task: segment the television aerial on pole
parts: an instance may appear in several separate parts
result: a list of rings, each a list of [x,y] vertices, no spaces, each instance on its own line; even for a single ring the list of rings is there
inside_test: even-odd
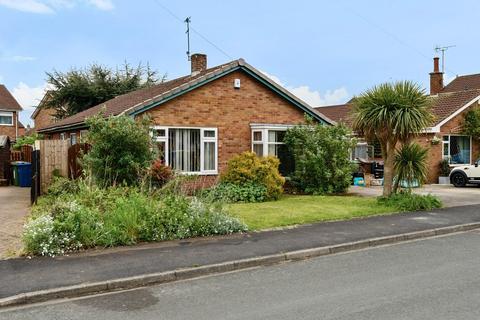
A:
[[[435,48],[435,52],[439,53],[440,51],[442,55],[442,73],[446,72],[445,71],[445,51],[446,51],[450,48],[456,47],[456,45],[440,46],[437,45]]]
[[[186,24],[186,26],[187,28],[185,33],[187,34],[187,50],[186,52],[188,61],[190,61],[190,27],[191,17],[187,17],[184,21]]]

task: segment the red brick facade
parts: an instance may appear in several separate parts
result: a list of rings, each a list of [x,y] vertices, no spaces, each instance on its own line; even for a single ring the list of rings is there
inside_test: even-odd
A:
[[[45,127],[54,123],[55,122],[54,113],[55,115],[55,110],[51,109],[46,109],[42,108],[37,111],[37,112],[34,118],[34,126],[35,130],[37,130]]]
[[[10,140],[15,141],[17,137],[22,135],[18,126],[18,111],[15,111],[12,110],[4,112],[13,112],[13,125],[0,125],[0,135],[6,135],[10,137]]]
[[[155,125],[168,126],[203,127],[214,127],[218,129],[218,168],[220,172],[224,169],[228,160],[234,155],[242,152],[251,150],[251,131],[250,124],[254,123],[269,124],[298,124],[304,122],[304,113],[296,107],[280,97],[275,93],[241,71],[236,71],[178,97],[148,111],[147,113],[152,119]],[[234,88],[234,79],[240,79],[241,86],[238,90]]]

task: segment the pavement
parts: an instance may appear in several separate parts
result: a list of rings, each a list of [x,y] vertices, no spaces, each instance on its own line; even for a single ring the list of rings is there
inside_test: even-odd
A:
[[[30,213],[30,188],[23,188],[10,186],[8,187],[0,187],[0,259],[3,258],[16,255],[22,248],[21,239],[21,235],[26,216]]]
[[[220,319],[224,320],[245,319],[281,319],[370,320],[374,319],[389,320],[397,319],[422,320],[452,319],[473,320],[480,319],[480,291],[478,287],[480,280],[480,234],[478,230],[464,233],[322,257],[264,268],[259,268],[127,291],[13,308],[0,311],[0,319],[18,320],[41,319],[63,319],[80,320],[97,319],[112,320],[121,318],[134,320],[157,319]]]
[[[425,195],[426,194],[433,194],[437,196],[442,200],[445,207],[450,207],[470,205],[480,204],[480,186],[468,186],[461,188],[457,188],[451,185],[441,185],[431,184],[412,190],[416,193]],[[349,189],[349,194],[361,196],[373,197],[382,196],[383,187],[367,187],[369,188],[354,186]]]
[[[117,249],[89,251],[83,254],[53,258],[19,258],[0,261],[0,299],[23,293],[102,281],[107,281],[148,274],[222,263],[307,249],[331,246],[358,241],[369,239],[415,232],[427,231],[432,229],[480,222],[480,205],[435,210],[430,212],[417,212],[350,220],[299,226],[294,228],[222,237],[218,237],[166,242]]]

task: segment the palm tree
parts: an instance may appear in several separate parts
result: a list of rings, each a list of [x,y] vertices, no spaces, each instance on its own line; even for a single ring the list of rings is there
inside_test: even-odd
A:
[[[428,168],[427,165],[428,149],[422,147],[417,143],[408,143],[403,145],[397,152],[394,159],[395,179],[393,190],[393,192],[396,192],[400,182],[405,181],[410,187],[416,182],[423,184],[427,179]]]
[[[353,129],[358,133],[364,136],[369,140],[378,139],[380,144],[384,161],[384,183],[383,196],[390,196],[393,188],[394,168],[394,159],[396,148],[399,143],[407,143],[416,135],[420,133],[431,124],[433,117],[430,111],[430,101],[424,90],[418,85],[409,81],[403,81],[392,83],[386,83],[373,87],[354,100],[355,107],[353,113]]]

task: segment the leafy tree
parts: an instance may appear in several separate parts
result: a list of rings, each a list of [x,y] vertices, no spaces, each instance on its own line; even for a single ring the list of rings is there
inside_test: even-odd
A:
[[[49,92],[49,97],[44,104],[44,108],[50,108],[55,110],[55,117],[61,119],[70,116],[118,96],[135,90],[151,86],[164,80],[165,76],[160,79],[157,78],[157,72],[150,69],[148,65],[144,66],[140,64],[135,68],[131,67],[128,63],[124,63],[124,65],[114,70],[102,65],[97,64],[93,64],[86,68],[82,69],[72,69],[66,72],[55,71],[46,73],[48,83],[52,88]]]
[[[477,107],[468,111],[465,115],[465,117],[463,127],[463,133],[467,135],[471,136],[476,139],[480,139],[480,108]]]
[[[393,190],[394,167],[394,163],[396,148],[399,143],[408,143],[416,135],[420,133],[432,123],[433,116],[430,110],[431,103],[424,90],[414,83],[409,81],[402,81],[394,83],[385,83],[374,87],[368,90],[358,97],[354,103],[355,107],[353,113],[353,129],[360,134],[364,135],[370,142],[377,138],[380,144],[384,161],[384,183],[383,196],[390,196]]]
[[[86,142],[92,145],[91,149],[83,158],[83,162],[86,168],[98,184],[105,187],[120,184],[133,185],[139,182],[140,177],[150,165],[153,158],[153,153],[151,150],[152,143],[149,126],[150,120],[146,118],[136,121],[130,117],[124,116],[110,117],[106,118],[99,114],[86,120],[89,130],[86,138]]]
[[[303,191],[307,193],[319,194],[330,193],[342,193],[346,191],[351,183],[352,176],[355,166],[350,160],[351,149],[356,145],[356,140],[351,138],[351,133],[344,125],[334,126],[327,126],[314,123],[311,119],[307,119],[307,125],[297,126],[288,130],[285,137],[285,141],[293,155],[295,162],[295,170],[292,178],[292,182]]]
[[[394,166],[396,178],[393,191],[394,189],[395,194],[401,181],[405,181],[410,186],[417,182],[421,184],[425,183],[427,179],[428,168],[427,165],[428,149],[422,147],[417,143],[410,143],[402,145],[395,155]]]

